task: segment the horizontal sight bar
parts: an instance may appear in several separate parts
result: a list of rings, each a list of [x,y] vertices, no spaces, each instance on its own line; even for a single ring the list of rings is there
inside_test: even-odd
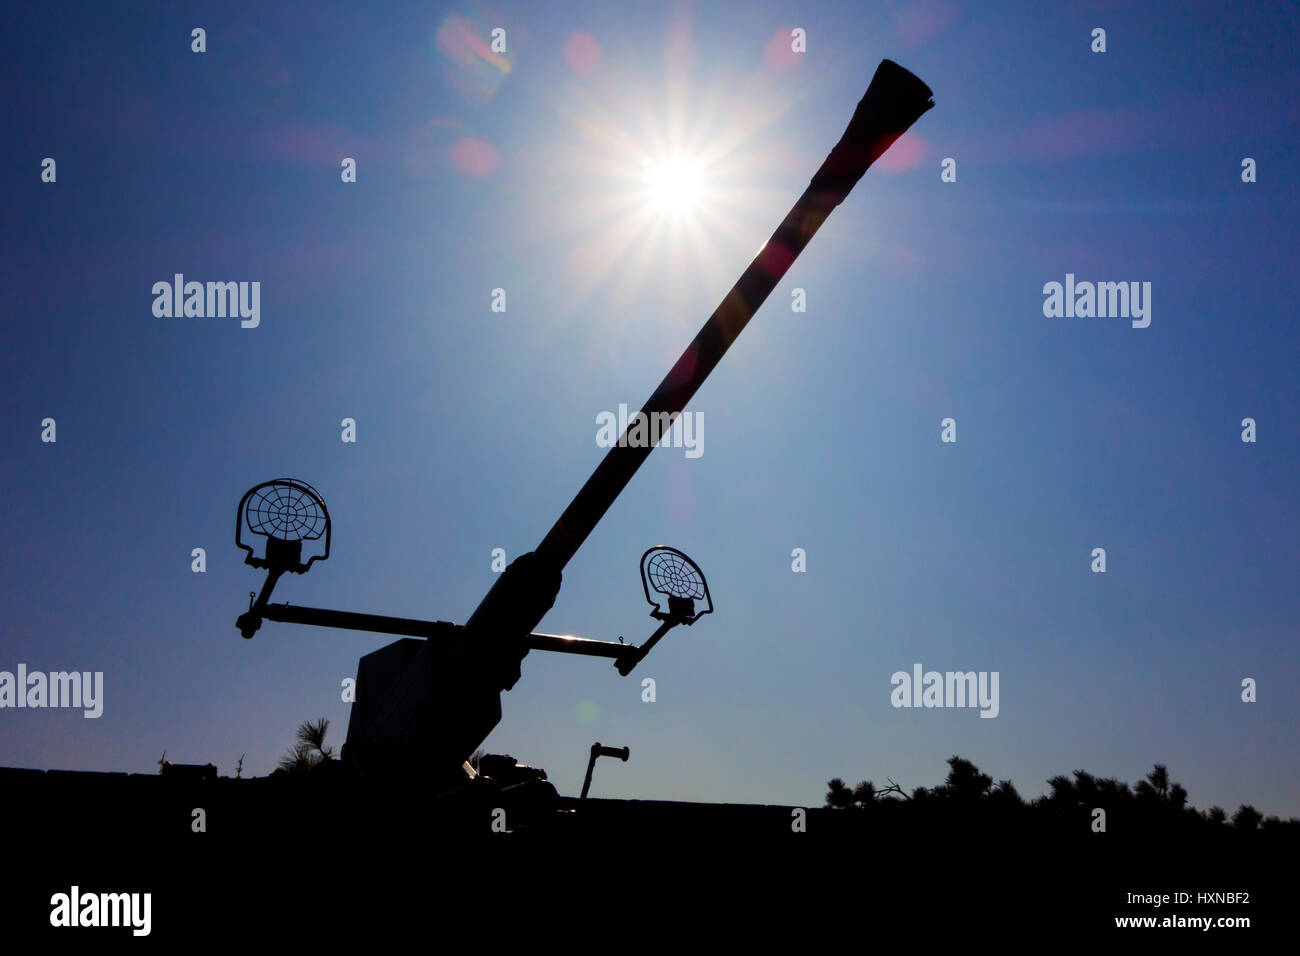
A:
[[[618,659],[639,649],[635,645],[587,639],[570,635],[559,635],[531,633],[528,638],[528,645],[531,650],[542,650]]]
[[[453,638],[460,629],[458,625],[448,622],[435,622],[283,604],[266,604],[261,611],[261,617],[273,621],[428,638]]]
[[[274,621],[427,638],[452,639],[464,628],[451,622],[429,621],[282,604],[268,604],[262,608],[261,617]],[[527,643],[529,649],[617,659],[638,650],[637,645],[594,640],[568,635],[534,633],[528,636]]]

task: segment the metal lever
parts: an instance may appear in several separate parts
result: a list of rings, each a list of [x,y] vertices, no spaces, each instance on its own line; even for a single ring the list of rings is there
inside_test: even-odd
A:
[[[585,800],[588,794],[592,779],[593,770],[596,759],[600,756],[616,757],[625,762],[629,759],[630,751],[629,747],[616,748],[602,746],[598,741],[591,746],[589,761],[581,794],[580,799]]]

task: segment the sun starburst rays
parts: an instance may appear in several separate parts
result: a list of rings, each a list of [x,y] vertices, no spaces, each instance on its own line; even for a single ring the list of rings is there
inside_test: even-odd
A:
[[[664,88],[657,93],[614,72],[598,83],[574,83],[556,107],[561,128],[567,132],[558,145],[534,157],[547,186],[535,196],[535,242],[542,244],[567,280],[569,307],[575,320],[595,298],[616,314],[629,305],[652,301],[692,322],[710,307],[707,299],[720,298],[779,216],[791,190],[790,173],[800,150],[770,132],[801,94],[787,82],[779,84],[761,70],[746,77],[737,88],[692,81],[693,96],[681,96],[681,77],[666,76]]]

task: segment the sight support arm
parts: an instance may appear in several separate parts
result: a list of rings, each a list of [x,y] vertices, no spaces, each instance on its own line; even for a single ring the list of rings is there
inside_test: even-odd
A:
[[[646,550],[641,559],[641,575],[646,599],[652,606],[651,616],[662,623],[643,645],[594,640],[566,634],[529,633],[524,642],[527,649],[587,656],[611,658],[620,674],[626,677],[672,627],[690,623],[714,609],[704,574],[688,556],[676,549],[660,546]],[[450,643],[463,639],[464,627],[449,622],[404,618],[287,604],[268,604],[267,597],[283,569],[269,565],[267,582],[248,611],[236,621],[246,639],[260,629],[263,620],[405,636]],[[266,566],[266,562],[253,558],[248,562]],[[695,601],[703,601],[705,606],[697,609]]]
[[[295,479],[279,479],[258,485],[245,494],[238,509],[236,544],[246,552],[245,564],[268,571],[260,594],[250,594],[250,607],[236,622],[244,638],[252,638],[265,620],[423,638],[453,649],[464,637],[465,627],[448,622],[432,621],[268,602],[275,584],[285,572],[305,573],[316,560],[328,557],[331,523],[323,499],[310,485]],[[587,639],[571,635],[528,632],[523,641],[524,654],[532,650],[611,658],[625,676],[671,626],[690,622],[713,609],[702,573],[688,557],[673,548],[648,549],[641,562],[643,589],[654,609],[651,615],[664,621],[645,646]],[[324,541],[323,552],[302,563],[303,541]],[[247,538],[265,537],[264,553],[259,556]],[[657,593],[667,598],[669,611],[665,613],[651,595],[651,585]],[[704,598],[709,605],[695,614],[694,598]]]
[[[286,604],[265,604],[258,609],[256,617],[271,621],[423,638],[433,640],[456,640],[464,627],[450,622],[411,619]],[[618,661],[633,655],[643,656],[648,648],[619,642],[594,640],[571,635],[531,633],[526,638],[528,649],[609,658]]]

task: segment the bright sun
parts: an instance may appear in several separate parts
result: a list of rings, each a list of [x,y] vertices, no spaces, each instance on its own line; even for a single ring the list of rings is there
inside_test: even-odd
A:
[[[633,84],[580,85],[567,91],[573,96],[557,105],[570,133],[541,158],[548,188],[534,191],[536,220],[555,227],[547,236],[564,236],[572,245],[563,256],[575,280],[574,299],[581,302],[601,289],[607,305],[640,302],[650,286],[670,297],[675,309],[711,297],[733,280],[736,262],[746,260],[772,227],[768,216],[789,199],[791,148],[772,145],[772,126],[804,99],[804,92],[787,77],[761,78],[744,89],[689,87],[684,70],[670,69],[662,96],[651,96]]]
[[[648,202],[656,210],[663,213],[681,214],[691,211],[700,199],[702,191],[702,180],[700,168],[697,164],[678,158],[645,163],[643,178],[648,194]]]

